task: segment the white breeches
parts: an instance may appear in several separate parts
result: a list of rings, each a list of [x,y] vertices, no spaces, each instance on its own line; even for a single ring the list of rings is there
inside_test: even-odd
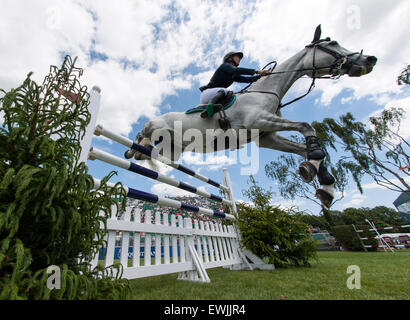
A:
[[[200,103],[203,104],[208,104],[212,97],[216,95],[216,93],[220,90],[224,90],[226,94],[228,90],[225,88],[219,87],[215,87],[217,88],[210,88],[203,91],[200,96]]]

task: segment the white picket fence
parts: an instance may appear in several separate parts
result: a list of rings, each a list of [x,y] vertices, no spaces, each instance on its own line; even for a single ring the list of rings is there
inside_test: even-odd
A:
[[[112,217],[107,220],[107,245],[104,264],[106,268],[114,264],[115,244],[118,239],[118,231],[121,235],[120,263],[123,267],[123,278],[132,279],[172,273],[179,273],[178,280],[210,282],[205,269],[219,267],[237,265],[238,268],[244,263],[240,256],[238,235],[233,226],[223,225],[219,222],[193,220],[172,214],[156,212],[154,216],[150,210],[144,211],[137,207],[128,207],[119,218],[113,211]],[[91,266],[95,267],[98,262],[98,255],[91,261]],[[144,259],[140,258],[140,247],[144,247]],[[133,248],[132,258],[129,257],[129,246]],[[154,253],[153,258],[151,254],[152,246]],[[131,214],[134,209],[133,220]]]

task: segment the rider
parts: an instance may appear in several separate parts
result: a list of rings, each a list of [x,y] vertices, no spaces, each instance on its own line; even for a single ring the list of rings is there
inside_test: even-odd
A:
[[[243,56],[243,52],[229,52],[223,57],[223,62],[215,72],[208,84],[199,88],[201,92],[200,100],[201,104],[207,104],[211,103],[214,104],[214,113],[219,111],[223,108],[218,102],[222,100],[226,95],[228,91],[227,88],[234,82],[247,83],[251,83],[257,80],[262,76],[265,76],[269,74],[269,70],[260,70],[238,67]],[[201,118],[206,118],[208,114],[206,109],[201,114]],[[244,75],[251,75],[248,77],[242,76]],[[252,75],[257,74],[257,77]]]

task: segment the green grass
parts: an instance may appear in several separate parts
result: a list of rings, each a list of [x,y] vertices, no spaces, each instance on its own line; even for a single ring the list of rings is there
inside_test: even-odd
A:
[[[394,254],[387,252],[333,252],[318,252],[319,262],[313,262],[311,268],[299,267],[294,267],[269,271],[232,271],[222,268],[208,269],[207,271],[212,283],[203,284],[177,280],[177,274],[172,274],[147,278],[130,280],[134,299],[142,300],[146,299],[155,300],[165,299],[170,300],[219,300],[277,300],[282,299],[295,300],[326,300],[330,299],[341,300],[390,300],[410,300],[410,251],[398,251]],[[359,266],[361,274],[361,289],[348,289],[346,283],[349,276],[346,269],[350,264]]]

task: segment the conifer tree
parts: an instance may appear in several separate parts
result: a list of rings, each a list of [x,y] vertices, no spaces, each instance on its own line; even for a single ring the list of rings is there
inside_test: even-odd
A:
[[[90,120],[90,115],[88,111],[89,97],[86,86],[82,86],[78,79],[82,74],[82,69],[77,68],[68,55],[60,68],[53,66],[41,85],[32,80],[30,72],[21,86],[8,92],[0,90],[0,114],[4,114],[4,120],[0,127],[0,299],[105,299],[126,298],[129,293],[129,286],[127,280],[121,279],[120,266],[114,266],[104,269],[91,270],[89,261],[104,243],[106,220],[111,213],[112,206],[116,204],[114,198],[121,198],[119,205],[125,205],[125,193],[123,188],[108,188],[105,183],[115,173],[111,172],[103,181],[100,193],[93,190],[93,181],[87,170],[85,163],[79,163],[80,141]],[[48,279],[47,268],[54,265],[61,269],[61,289],[49,289],[46,284]]]

